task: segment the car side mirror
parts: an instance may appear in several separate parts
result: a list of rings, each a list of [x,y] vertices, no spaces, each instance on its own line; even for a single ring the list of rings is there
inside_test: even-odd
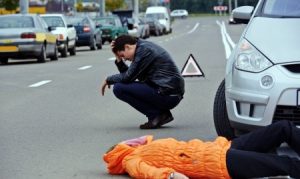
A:
[[[50,26],[48,28],[49,33],[50,32],[56,30],[56,27]]]
[[[68,28],[70,28],[75,27],[71,24],[68,24],[67,27]]]
[[[237,8],[232,11],[233,18],[236,23],[242,23],[247,24],[249,22],[253,12],[254,8],[253,6],[242,6]]]

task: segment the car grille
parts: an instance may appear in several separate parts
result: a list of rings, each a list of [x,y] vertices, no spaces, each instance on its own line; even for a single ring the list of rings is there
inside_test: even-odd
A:
[[[287,69],[289,71],[293,73],[300,73],[300,64],[292,64],[288,65],[283,65],[283,67]]]
[[[294,122],[296,125],[300,125],[300,108],[295,106],[288,106],[278,105],[276,108],[276,110],[273,119],[274,121],[287,120]]]

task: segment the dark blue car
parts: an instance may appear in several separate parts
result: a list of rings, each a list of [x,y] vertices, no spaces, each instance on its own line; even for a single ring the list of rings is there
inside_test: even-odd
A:
[[[91,50],[96,50],[96,48],[101,49],[102,49],[102,39],[101,37],[102,33],[101,31],[96,25],[90,17],[86,16],[69,16],[68,19],[69,23],[71,24],[75,27],[77,34],[76,46],[89,46]]]

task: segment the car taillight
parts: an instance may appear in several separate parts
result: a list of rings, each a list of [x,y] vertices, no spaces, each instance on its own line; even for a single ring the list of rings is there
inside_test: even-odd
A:
[[[83,29],[84,32],[90,32],[91,28],[90,30],[90,27],[85,26]]]
[[[25,39],[32,38],[36,38],[36,34],[32,32],[25,32],[27,33],[22,33],[21,36],[21,38]]]

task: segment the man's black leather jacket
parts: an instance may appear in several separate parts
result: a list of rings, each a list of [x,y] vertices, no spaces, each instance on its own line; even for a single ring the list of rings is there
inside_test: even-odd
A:
[[[184,95],[184,80],[174,62],[168,52],[161,47],[151,42],[139,39],[138,39],[136,48],[135,53],[134,59],[129,67],[122,61],[120,62],[115,62],[117,66],[120,73],[107,77],[106,81],[108,84],[121,83],[128,83],[136,81],[137,79],[141,82],[144,82],[152,87],[157,88],[159,93],[167,95]]]

